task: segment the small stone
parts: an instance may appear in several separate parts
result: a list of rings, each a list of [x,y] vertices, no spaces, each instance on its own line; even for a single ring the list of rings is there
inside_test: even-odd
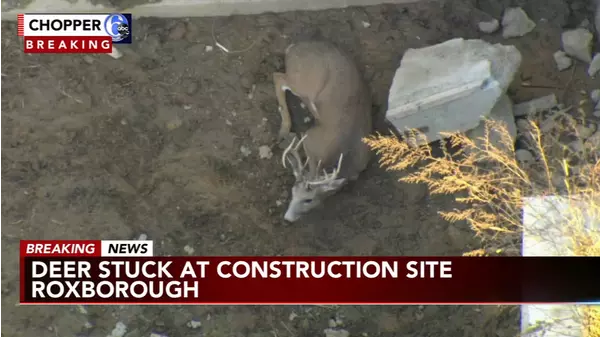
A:
[[[121,322],[117,322],[114,329],[112,331],[110,336],[107,337],[123,337],[125,334],[127,330],[126,326],[125,324]]]
[[[590,123],[588,126],[584,125],[578,125],[576,128],[577,135],[584,140],[590,137],[595,133],[598,128],[598,127],[595,123]]]
[[[516,119],[516,123],[517,129],[521,134],[529,132],[530,128],[530,123],[527,119],[519,118],[520,119]]]
[[[194,329],[200,328],[202,325],[201,321],[197,320],[192,320],[188,322],[187,325],[189,328]]]
[[[573,165],[569,167],[570,171],[569,169],[570,172],[569,172],[571,176],[578,175],[581,171],[581,167],[577,165]]]
[[[138,238],[138,240],[143,241],[148,239],[146,238],[148,238],[146,234],[140,234]]]
[[[265,145],[259,147],[259,157],[262,159],[270,159],[272,156],[273,155],[270,147]]]
[[[519,117],[523,116],[532,115],[543,111],[548,110],[554,107],[558,104],[555,94],[549,94],[551,95],[544,96],[525,102],[519,103],[514,106],[514,116]]]
[[[567,54],[563,51],[558,51],[553,54],[553,56],[558,70],[561,71],[568,69],[571,66],[573,62],[571,58],[567,56]]]
[[[276,206],[278,206],[278,207],[282,205],[284,203],[280,200],[276,200]]]
[[[288,318],[289,321],[292,321],[297,317],[299,316],[294,312],[291,312]]]
[[[84,324],[84,328],[88,329],[92,329],[94,326],[91,322],[87,321]]]
[[[82,305],[77,305],[77,307],[78,311],[82,314],[87,315],[88,313],[87,309]]]
[[[348,331],[343,329],[339,329],[327,328],[329,329],[325,329],[324,332],[326,337],[349,337],[350,335]]]
[[[590,77],[594,77],[600,70],[600,53],[596,53],[589,65],[588,70],[588,74]]]
[[[333,319],[329,319],[328,324],[329,328],[335,328],[337,325],[336,321]]]
[[[183,249],[188,255],[192,255],[194,252],[195,251],[194,248],[188,245],[185,245]]]
[[[493,33],[498,30],[499,26],[500,28],[500,22],[496,19],[494,19],[490,21],[480,22],[478,23],[478,27],[481,32],[488,33],[488,34]]]
[[[212,45],[207,45],[205,48],[205,52],[212,52],[214,48],[213,47]]]
[[[108,53],[108,55],[116,59],[118,59],[122,57],[122,53],[114,46],[113,45],[111,53]]]
[[[585,146],[587,146],[589,148],[595,149],[600,148],[600,127],[596,132],[585,141]]]
[[[524,35],[530,32],[534,29],[536,25],[527,15],[524,10],[519,7],[514,8],[507,8],[503,16],[502,21],[503,30],[502,34],[504,38],[519,37]]]
[[[553,185],[556,189],[561,190],[565,187],[565,177],[560,172],[556,172],[552,175],[551,180],[551,181]]]
[[[584,144],[582,141],[576,140],[568,144],[569,149],[575,153],[578,154],[583,152],[585,148]]]
[[[594,89],[596,90],[591,91],[590,96],[591,100],[595,103],[600,103],[600,89]]]
[[[94,58],[88,55],[85,55],[84,54],[83,59],[86,63],[90,64],[94,63]]]
[[[580,28],[589,29],[591,28],[591,24],[589,20],[587,18],[585,19],[580,23],[578,27]]]
[[[249,156],[252,152],[249,148],[243,145],[240,148],[240,150],[243,156],[245,157]]]
[[[591,51],[593,35],[587,30],[583,28],[579,28],[571,30],[563,32],[561,37],[563,49],[566,54],[579,60],[588,63],[592,61],[591,55]]]
[[[527,166],[528,166],[535,161],[535,159],[533,155],[530,151],[524,149],[520,149],[516,151],[515,152],[515,158],[516,158],[518,162],[522,163]]]
[[[226,125],[231,126],[232,126],[232,122],[230,120],[226,119],[225,121]]]
[[[365,28],[369,28],[371,25],[369,22],[363,21],[361,22],[363,27]]]

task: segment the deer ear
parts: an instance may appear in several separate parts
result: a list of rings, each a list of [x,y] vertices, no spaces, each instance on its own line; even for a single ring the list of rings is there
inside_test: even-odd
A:
[[[325,191],[326,192],[330,192],[335,191],[341,188],[346,182],[346,178],[340,178],[335,180],[334,180],[323,186],[323,188]]]

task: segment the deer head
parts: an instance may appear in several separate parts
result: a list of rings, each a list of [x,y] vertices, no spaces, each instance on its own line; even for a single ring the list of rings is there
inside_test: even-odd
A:
[[[283,219],[289,222],[295,222],[302,216],[321,204],[325,198],[338,191],[346,182],[346,178],[338,178],[343,158],[343,153],[340,155],[336,169],[330,173],[323,169],[322,175],[319,173],[321,165],[320,160],[314,172],[307,171],[306,168],[310,159],[307,157],[303,164],[300,155],[298,151],[306,136],[305,134],[295,146],[296,136],[283,153],[282,158],[283,167],[286,168],[286,162],[289,162],[296,180],[292,189],[292,198]]]

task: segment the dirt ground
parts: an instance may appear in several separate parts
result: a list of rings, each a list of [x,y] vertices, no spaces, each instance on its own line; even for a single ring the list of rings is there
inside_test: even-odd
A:
[[[127,325],[127,337],[148,336],[153,332],[170,336],[255,337],[322,336],[330,318],[339,317],[352,336],[516,336],[518,329],[518,308],[489,306],[344,306],[340,307],[256,306],[199,306],[49,307],[18,307],[18,239],[133,239],[144,233],[155,242],[156,254],[184,255],[184,246],[194,247],[194,255],[456,255],[480,246],[466,225],[448,225],[435,212],[452,207],[451,198],[429,197],[425,187],[398,183],[396,174],[385,172],[374,163],[359,181],[328,200],[325,206],[295,225],[284,225],[281,221],[294,177],[280,165],[281,148],[274,144],[280,121],[270,73],[283,70],[283,52],[287,45],[298,38],[316,34],[332,40],[352,53],[363,69],[380,112],[385,111],[387,91],[404,50],[438,43],[455,37],[476,38],[516,45],[523,54],[522,72],[509,93],[516,102],[555,92],[567,105],[579,100],[578,92],[600,87],[598,80],[589,79],[581,63],[573,70],[558,73],[551,54],[560,48],[560,27],[592,16],[584,1],[572,1],[573,15],[564,17],[561,11],[562,1],[544,1],[542,6],[520,1],[539,25],[526,37],[503,40],[498,32],[489,36],[478,32],[475,24],[502,8],[508,1],[478,1],[479,10],[470,0],[403,5],[386,5],[340,10],[177,20],[139,19],[133,23],[134,44],[121,48],[125,56],[117,60],[105,55],[24,55],[13,23],[2,23],[2,309],[2,337],[107,336],[119,321]],[[274,146],[272,159],[258,158],[260,145]],[[202,322],[202,328],[192,329],[186,325],[194,317]],[[216,48],[214,38],[234,52],[227,54]]]

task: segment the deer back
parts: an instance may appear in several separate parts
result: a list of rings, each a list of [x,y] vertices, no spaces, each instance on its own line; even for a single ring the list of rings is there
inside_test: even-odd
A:
[[[303,148],[310,159],[309,165],[313,175],[318,161],[321,161],[322,167],[329,167],[337,163],[340,153],[344,154],[344,162],[339,176],[346,177],[353,176],[362,171],[368,163],[370,150],[361,140],[372,131],[371,95],[354,60],[346,53],[332,44],[322,41],[305,41],[293,45],[286,51],[286,79],[291,89],[304,103],[315,117],[315,125],[306,132],[307,136]]]

